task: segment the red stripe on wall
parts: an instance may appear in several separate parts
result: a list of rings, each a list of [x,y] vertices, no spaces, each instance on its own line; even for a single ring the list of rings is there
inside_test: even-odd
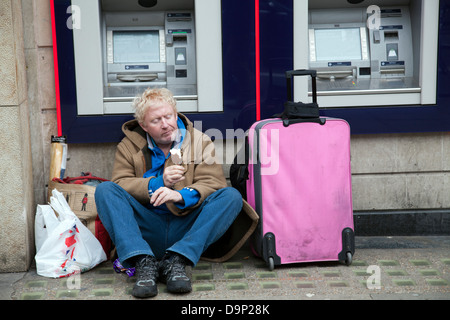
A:
[[[58,136],[62,136],[61,110],[60,101],[60,95],[59,78],[58,59],[57,52],[56,29],[55,23],[54,0],[50,0],[51,16],[52,32],[53,52],[54,66],[55,88],[56,103],[57,121],[57,132]]]
[[[256,121],[259,121],[261,117],[261,113],[260,88],[260,30],[259,7],[259,0],[255,0],[255,48],[256,80]]]

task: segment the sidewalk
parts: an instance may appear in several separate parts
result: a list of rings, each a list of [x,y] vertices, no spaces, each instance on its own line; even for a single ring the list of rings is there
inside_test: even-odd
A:
[[[302,300],[347,299],[370,300],[390,299],[397,300],[409,299],[426,300],[450,300],[450,236],[424,236],[422,237],[356,237],[356,250],[352,265],[348,266],[336,262],[310,263],[280,266],[271,272],[259,258],[254,257],[247,245],[227,263],[213,263],[201,261],[191,272],[192,276],[193,292],[185,295],[176,295],[168,293],[164,285],[159,284],[159,295],[150,300],[273,300]],[[34,265],[27,273],[0,273],[0,300],[28,300],[32,299],[51,300],[135,300],[130,294],[135,279],[123,274],[114,273],[111,261],[106,261],[89,272],[70,278],[57,279],[45,278],[37,275]]]

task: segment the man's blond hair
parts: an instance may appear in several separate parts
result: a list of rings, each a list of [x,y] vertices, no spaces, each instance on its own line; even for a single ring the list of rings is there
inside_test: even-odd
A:
[[[165,88],[151,89],[149,88],[144,91],[142,95],[135,98],[133,102],[133,107],[135,111],[134,116],[139,123],[143,122],[147,111],[149,107],[158,105],[165,102],[172,106],[176,114],[177,112],[176,101],[171,91]]]

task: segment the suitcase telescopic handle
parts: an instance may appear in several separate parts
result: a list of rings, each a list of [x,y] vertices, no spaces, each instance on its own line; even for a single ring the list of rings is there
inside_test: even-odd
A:
[[[287,89],[288,101],[284,105],[284,111],[280,116],[283,121],[283,125],[286,127],[293,123],[306,122],[315,122],[322,125],[325,124],[325,119],[320,117],[319,107],[317,103],[317,93],[316,78],[317,74],[316,70],[302,69],[286,71]],[[311,103],[294,102],[293,99],[292,87],[293,77],[296,76],[311,76],[312,82],[312,94],[313,102]]]
[[[316,70],[303,69],[299,69],[297,70],[292,70],[286,71],[287,88],[288,100],[293,100],[292,91],[292,78],[295,76],[311,76],[312,80],[312,89],[313,103],[317,103],[317,93],[316,78],[317,74]]]

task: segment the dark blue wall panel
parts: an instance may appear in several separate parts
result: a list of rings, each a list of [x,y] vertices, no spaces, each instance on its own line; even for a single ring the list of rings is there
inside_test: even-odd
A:
[[[192,121],[200,121],[203,131],[213,128],[219,129],[225,138],[227,129],[248,129],[256,118],[255,57],[255,22],[253,1],[228,0],[222,2],[223,74],[224,111],[215,113],[187,114]],[[350,124],[353,134],[450,131],[450,40],[450,1],[440,1],[439,45],[437,103],[431,106],[400,106],[336,108],[322,109],[322,115],[346,119]],[[293,68],[293,0],[275,0],[273,1],[260,1],[261,107],[261,118],[267,118],[282,111],[286,96],[285,71]],[[122,138],[121,127],[122,123],[132,118],[132,115],[96,116],[77,116],[76,88],[72,31],[65,25],[69,16],[66,12],[71,0],[55,0],[55,21],[57,34],[61,105],[62,130],[69,143],[102,142],[118,142]]]

